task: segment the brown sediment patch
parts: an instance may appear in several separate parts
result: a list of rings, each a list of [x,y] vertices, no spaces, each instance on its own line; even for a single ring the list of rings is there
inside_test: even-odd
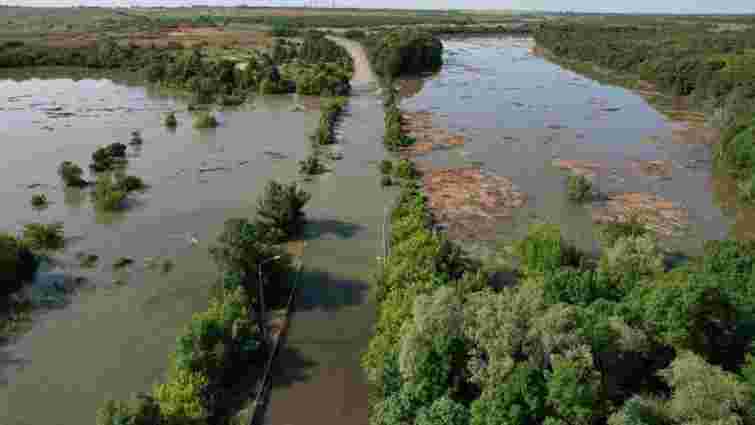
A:
[[[427,170],[424,174],[423,179],[424,190],[428,197],[430,209],[438,222],[447,225],[449,234],[452,238],[463,239],[488,240],[495,239],[495,225],[498,220],[510,218],[514,210],[523,206],[526,201],[526,197],[509,178],[490,174],[477,167],[468,167],[464,168]]]
[[[712,145],[717,143],[720,139],[720,131],[714,128],[702,126],[692,122],[682,121],[676,121],[671,124],[672,132],[672,142],[679,144],[701,144]]]
[[[671,161],[667,160],[631,160],[629,168],[632,173],[645,176],[658,177],[671,177],[673,167]]]
[[[303,257],[305,246],[306,248],[306,241],[302,240],[296,240],[294,241],[290,241],[284,244],[284,250],[290,255],[294,257],[299,258]]]
[[[433,117],[433,113],[426,111],[420,111],[416,112],[402,112],[402,132],[408,136],[416,139],[416,143],[409,147],[402,149],[403,153],[419,155],[428,153],[435,149],[439,148],[461,146],[465,144],[465,140],[463,136],[450,134],[447,130],[433,127],[432,121]]]
[[[149,32],[135,32],[128,35],[128,44],[140,47],[149,47],[153,46],[160,47],[192,47],[196,46],[254,48],[269,47],[273,44],[269,34],[259,31],[226,31],[221,29],[204,27],[188,27],[180,30],[173,28],[165,28],[159,31]]]
[[[635,218],[645,225],[645,227],[661,236],[670,237],[678,234],[686,227],[688,220],[687,211],[671,202],[651,193],[631,192],[608,195],[608,199],[593,206],[592,217],[594,222],[599,224],[620,223],[625,223]]]
[[[552,165],[558,168],[570,170],[575,174],[587,177],[593,177],[601,170],[607,168],[602,164],[594,161],[584,160],[570,160],[556,159],[552,161]]]

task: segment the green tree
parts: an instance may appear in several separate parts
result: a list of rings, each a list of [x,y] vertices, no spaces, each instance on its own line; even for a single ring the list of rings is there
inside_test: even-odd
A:
[[[312,196],[300,188],[296,183],[282,184],[271,180],[266,187],[263,196],[259,199],[257,207],[257,226],[264,235],[271,238],[272,242],[283,242],[295,235],[300,231],[304,221],[304,216],[303,208]]]
[[[469,411],[467,407],[447,397],[443,397],[433,402],[429,407],[422,408],[418,414],[414,425],[465,425],[469,424]]]
[[[481,398],[474,401],[471,406],[471,425],[534,425],[541,424],[546,414],[545,406],[547,393],[546,382],[541,369],[530,367],[524,364],[519,364],[505,381],[494,385],[494,389],[488,389]]]
[[[586,346],[571,351],[564,355],[553,355],[553,370],[549,373],[547,386],[548,390],[548,405],[556,412],[556,417],[571,425],[590,425],[593,420],[601,415],[599,392],[600,374],[594,367],[591,352]]]

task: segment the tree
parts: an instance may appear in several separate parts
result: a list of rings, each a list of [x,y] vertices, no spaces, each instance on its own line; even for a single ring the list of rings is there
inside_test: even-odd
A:
[[[494,388],[486,390],[482,397],[474,401],[471,406],[471,425],[536,425],[542,423],[546,413],[545,406],[547,391],[545,378],[540,368],[534,368],[520,363],[505,381],[494,384]]]
[[[414,425],[467,425],[469,422],[469,411],[467,407],[447,397],[442,397],[434,402],[428,407],[422,408],[418,414]]]
[[[743,422],[742,411],[752,403],[752,396],[747,385],[739,380],[736,375],[724,371],[719,367],[708,364],[704,359],[690,352],[681,352],[672,363],[670,367],[660,372],[660,375],[672,389],[672,395],[667,407],[670,415],[676,422],[683,423],[737,425]]]
[[[282,184],[271,180],[266,187],[263,195],[258,202],[257,211],[257,226],[264,235],[270,238],[270,242],[283,242],[300,232],[304,219],[304,214],[302,210],[311,197],[308,193],[299,188],[295,182],[288,185]]]

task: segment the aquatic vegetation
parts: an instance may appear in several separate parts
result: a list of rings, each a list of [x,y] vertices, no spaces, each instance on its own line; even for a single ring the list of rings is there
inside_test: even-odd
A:
[[[4,302],[9,295],[21,289],[24,281],[29,281],[33,276],[38,266],[38,262],[34,255],[26,245],[13,236],[4,233],[0,233],[0,302]]]
[[[567,194],[569,199],[576,202],[585,202],[590,201],[593,197],[593,186],[591,181],[582,175],[570,175],[567,179]]]
[[[61,178],[66,186],[73,187],[81,187],[86,185],[87,183],[83,178],[82,180],[83,171],[80,167],[72,162],[68,161],[63,161],[58,169],[58,173]]]
[[[210,112],[202,111],[195,114],[193,120],[193,127],[197,129],[216,128],[219,124],[214,115]]]
[[[321,114],[317,129],[312,137],[313,142],[317,146],[332,144],[336,142],[335,133],[335,128],[341,113],[343,112],[344,108],[348,101],[346,97],[338,97],[327,99],[322,102],[321,109]]]
[[[128,192],[114,182],[112,177],[109,175],[100,175],[96,181],[93,196],[97,207],[105,211],[115,211],[121,209],[128,195]]]
[[[135,261],[131,258],[127,257],[119,257],[113,264],[113,269],[121,269],[129,266],[133,264],[134,262]]]
[[[382,175],[388,175],[392,174],[393,164],[392,160],[384,159],[379,164],[379,170]]]
[[[32,196],[31,200],[31,204],[33,208],[38,209],[42,209],[46,208],[49,204],[49,202],[46,195],[44,194],[36,194]]]
[[[24,244],[34,250],[45,251],[54,251],[62,249],[65,245],[64,232],[64,227],[62,221],[48,224],[36,223],[31,223],[24,226],[23,237]]]
[[[89,167],[95,172],[102,172],[114,169],[118,166],[122,166],[126,161],[126,155],[127,145],[116,142],[109,145],[98,148],[92,155],[92,162]]]
[[[164,125],[169,128],[173,128],[177,127],[178,123],[177,118],[176,120],[175,112],[169,112],[165,117],[163,121]]]
[[[300,188],[296,183],[282,184],[271,180],[267,185],[264,192],[257,205],[257,225],[261,231],[273,240],[279,242],[287,240],[299,233],[304,221],[304,215],[303,208],[312,196]]]
[[[136,176],[128,175],[124,176],[118,176],[116,179],[116,189],[127,193],[135,191],[140,191],[146,189],[147,185],[143,181],[142,179]]]
[[[309,176],[321,174],[327,171],[327,169],[321,161],[319,156],[316,152],[308,156],[305,160],[299,161],[299,173],[303,175]]]

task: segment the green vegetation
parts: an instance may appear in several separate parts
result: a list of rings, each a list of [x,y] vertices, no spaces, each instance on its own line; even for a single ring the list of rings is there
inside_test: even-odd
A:
[[[42,209],[46,208],[49,204],[49,202],[46,195],[44,194],[36,194],[32,196],[31,200],[31,204],[34,209]]]
[[[140,131],[136,130],[133,130],[131,134],[131,138],[129,144],[134,145],[139,145],[143,144],[143,139],[142,139]]]
[[[337,97],[330,99],[324,99],[321,105],[321,114],[317,129],[312,137],[315,146],[329,145],[336,142],[335,133],[336,124],[348,101],[346,97]]]
[[[392,173],[393,167],[393,163],[391,160],[385,159],[379,163],[379,170],[382,175],[389,175]]]
[[[96,181],[93,196],[97,207],[105,211],[116,211],[122,209],[129,194],[135,191],[140,191],[147,188],[146,184],[138,177],[132,176],[116,176],[115,180],[111,174],[101,174]]]
[[[139,424],[150,425],[181,424],[194,424],[198,425],[228,423],[249,400],[260,379],[270,350],[260,298],[259,289],[262,284],[265,299],[269,306],[279,306],[290,289],[288,283],[291,270],[291,260],[276,243],[285,241],[280,234],[293,227],[291,220],[300,222],[302,218],[301,208],[309,195],[297,190],[295,185],[289,186],[271,182],[265,195],[260,201],[259,215],[254,222],[244,218],[227,220],[215,245],[210,250],[210,254],[222,269],[224,274],[216,295],[212,297],[207,311],[195,314],[179,339],[164,382],[155,386],[150,394],[140,394],[129,402],[108,401],[98,412],[97,425]],[[263,282],[258,282],[260,266],[265,263]],[[288,219],[281,217],[288,214]]]
[[[299,162],[299,173],[303,175],[310,176],[321,174],[327,171],[327,167],[323,164],[318,153],[316,152],[311,154],[304,160]]]
[[[92,162],[90,165],[90,169],[96,172],[102,172],[112,170],[119,166],[125,165],[126,160],[126,155],[127,145],[116,142],[109,145],[98,148],[92,155]],[[70,172],[76,170],[66,170]]]
[[[58,167],[58,173],[61,178],[66,186],[73,187],[83,187],[88,183],[82,179],[83,171],[79,166],[69,161],[65,161]]]
[[[389,187],[393,185],[394,184],[393,180],[390,175],[382,175],[380,181],[381,186],[384,187]]]
[[[613,74],[621,74],[628,86],[652,92],[656,89],[675,97],[683,96],[690,109],[704,112],[711,123],[723,132],[722,141],[716,147],[718,160],[740,180],[739,189],[741,199],[755,200],[753,180],[755,162],[751,154],[753,143],[752,121],[755,114],[755,50],[755,26],[745,18],[731,17],[729,22],[724,19],[692,19],[683,23],[661,18],[633,18],[629,20],[616,18],[598,21],[590,19],[564,19],[541,25],[535,35],[538,44],[577,68],[592,68],[596,65],[607,69]],[[668,97],[658,93],[655,100]]]
[[[177,118],[176,120],[175,112],[170,112],[170,113],[166,115],[163,121],[164,125],[169,128],[173,128],[177,127],[178,123]]]
[[[365,31],[357,29],[351,29],[344,32],[344,37],[354,40],[362,40],[366,38],[367,37],[367,33]]]
[[[398,151],[415,143],[416,139],[407,136],[403,133],[402,126],[402,118],[399,106],[400,101],[397,91],[389,85],[387,94],[384,100],[384,111],[385,131],[383,141],[384,146],[390,151]]]
[[[414,163],[410,160],[406,159],[401,159],[393,169],[395,177],[400,179],[409,180],[417,178],[419,174],[415,167]]]
[[[115,269],[121,269],[129,266],[133,264],[134,260],[128,257],[120,257],[114,262],[112,268]]]
[[[257,209],[257,220],[256,227],[272,241],[281,242],[289,239],[299,233],[303,224],[304,214],[302,210],[304,206],[309,200],[311,196],[293,183],[286,185],[271,180],[266,187],[263,196],[259,199]]]
[[[54,251],[62,249],[65,244],[63,224],[62,222],[50,223],[52,224],[31,223],[24,226],[23,237],[23,243],[34,251]]]
[[[577,202],[586,202],[591,200],[593,196],[593,184],[589,179],[582,175],[570,175],[567,179],[567,193],[570,200]]]
[[[216,128],[219,124],[215,117],[211,112],[205,111],[200,111],[195,114],[193,120],[193,127],[196,129]]]
[[[38,266],[38,262],[34,255],[28,247],[16,238],[8,234],[0,233],[0,305],[5,306],[10,295],[20,290],[23,286],[23,282],[31,280]]]
[[[413,29],[404,29],[378,33],[363,41],[368,51],[369,59],[376,73],[389,80],[404,74],[416,74],[429,71],[436,71],[441,67],[443,62],[442,58],[443,48],[441,41],[429,33]]]

